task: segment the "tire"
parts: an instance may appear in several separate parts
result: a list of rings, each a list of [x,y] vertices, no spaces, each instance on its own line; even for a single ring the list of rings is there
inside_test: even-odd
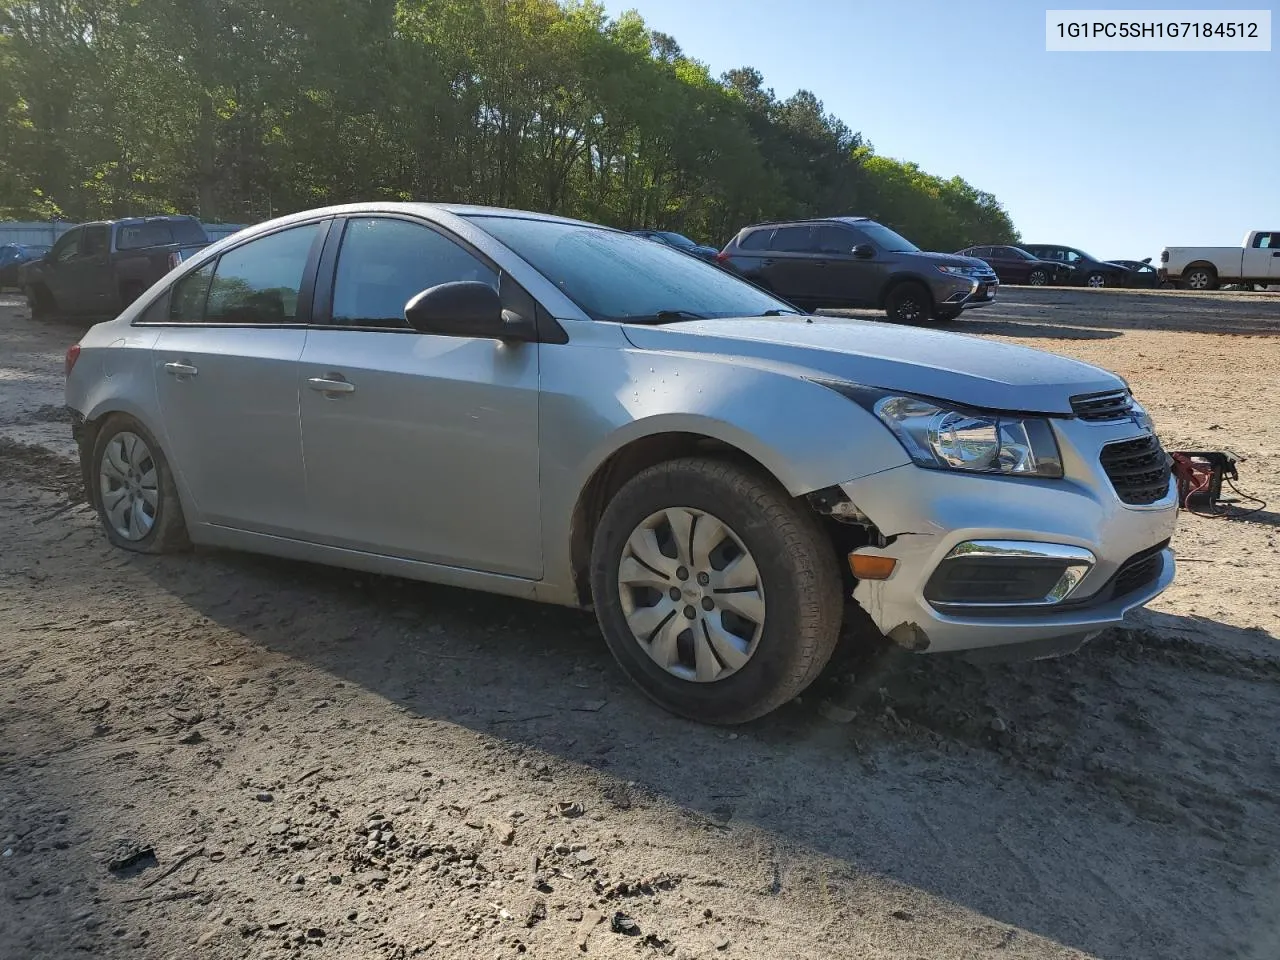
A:
[[[888,319],[897,323],[917,324],[925,322],[932,314],[933,310],[932,297],[923,285],[913,282],[906,282],[892,288],[886,297],[885,310]]]
[[[1028,284],[1032,286],[1044,286],[1048,284],[1049,280],[1047,272],[1041,269],[1032,270],[1028,277]]]
[[[41,285],[28,285],[25,290],[28,305],[33,319],[44,319],[52,316],[56,311],[56,304],[53,297],[46,288]]]
[[[704,723],[726,725],[755,720],[795,697],[818,676],[836,648],[843,611],[842,584],[834,549],[815,517],[767,476],[724,459],[686,458],[658,464],[636,475],[618,491],[605,510],[594,536],[590,573],[594,605],[605,640],[624,672],[654,701],[671,712]],[[676,548],[669,516],[686,517],[690,547]],[[698,530],[713,531],[712,538],[699,545]],[[713,645],[709,639],[718,625],[721,642]],[[719,522],[725,537],[704,525]],[[710,577],[725,577],[721,591]],[[737,617],[738,609],[760,620]],[[722,599],[728,593],[739,598],[731,603]],[[648,543],[638,554],[632,544]],[[733,647],[726,655],[726,634]]]
[[[1196,266],[1186,271],[1182,276],[1183,285],[1188,289],[1200,291],[1205,290],[1216,290],[1219,286],[1217,274],[1210,266]]]
[[[158,444],[146,428],[133,418],[122,414],[112,414],[102,424],[95,438],[88,477],[92,487],[89,493],[108,538],[115,546],[138,553],[153,554],[180,552],[191,547],[180,501],[170,468]],[[118,515],[113,513],[112,500],[121,490],[136,506]],[[154,505],[147,495],[148,489],[154,495]]]
[[[1097,289],[1109,286],[1106,275],[1097,271],[1089,273],[1085,282],[1088,287]]]

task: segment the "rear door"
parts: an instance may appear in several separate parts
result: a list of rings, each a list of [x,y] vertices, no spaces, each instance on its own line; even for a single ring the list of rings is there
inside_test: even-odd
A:
[[[299,362],[307,336],[313,277],[329,221],[318,221],[279,230],[230,249],[217,260],[182,278],[171,291],[162,331],[153,352],[156,383],[172,465],[182,477],[201,521],[247,531],[293,537],[304,527],[306,496],[299,421]]]
[[[105,224],[94,224],[84,227],[78,254],[67,261],[62,268],[63,283],[76,313],[105,315],[113,312],[116,302],[110,258],[110,227]]]
[[[453,237],[418,220],[369,215],[346,221],[339,249],[326,251],[321,274],[333,278],[332,293],[318,296],[321,315],[331,323],[311,330],[301,362],[301,415],[309,504],[308,538],[328,545],[533,579],[542,574],[538,436],[538,344],[421,334],[404,320],[404,305],[421,291],[441,283],[470,280],[497,285],[506,307],[531,318],[536,308],[523,290],[499,275],[496,267]]]
[[[813,303],[822,300],[822,281],[819,271],[824,264],[820,263],[821,258],[811,251],[811,227],[807,225],[778,226],[771,239],[769,253],[764,262],[764,275],[773,291],[785,299],[801,303]]]

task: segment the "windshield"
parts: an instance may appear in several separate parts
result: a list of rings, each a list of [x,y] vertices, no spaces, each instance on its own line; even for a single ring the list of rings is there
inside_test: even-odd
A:
[[[117,241],[117,249],[123,250],[165,245],[175,243],[187,245],[207,244],[209,240],[202,227],[198,222],[190,220],[174,220],[172,221],[152,221],[135,224],[120,225]]]
[[[856,224],[856,228],[870,239],[878,248],[885,252],[917,252],[919,248],[892,230],[878,223],[870,221],[861,221]]]
[[[675,246],[690,248],[697,246],[692,240],[678,233],[664,231],[657,234],[671,244]]]
[[[666,322],[681,319],[717,318],[761,315],[771,312],[796,312],[791,307],[750,284],[706,262],[634,235],[588,225],[501,216],[471,215],[470,220],[514,251],[553,283],[592,319],[625,322]]]

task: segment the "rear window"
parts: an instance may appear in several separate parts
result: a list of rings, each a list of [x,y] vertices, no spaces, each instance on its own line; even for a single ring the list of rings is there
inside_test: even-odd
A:
[[[125,250],[172,244],[192,245],[209,243],[208,238],[203,228],[198,222],[190,220],[175,220],[173,221],[154,221],[120,226],[117,238],[117,249]]]

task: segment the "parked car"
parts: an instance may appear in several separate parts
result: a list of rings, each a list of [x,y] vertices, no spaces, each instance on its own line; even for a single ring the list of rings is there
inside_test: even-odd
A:
[[[813,220],[764,223],[743,228],[719,254],[718,261],[757,285],[805,308],[882,308],[890,319],[904,323],[953,321],[966,309],[983,306],[995,299],[1000,284],[994,271],[982,260],[950,254],[924,252],[891,229],[864,217],[838,217]]]
[[[631,231],[636,235],[644,237],[659,242],[709,261],[714,261],[719,251],[713,247],[698,244],[681,234],[670,231],[646,230]]]
[[[920,653],[1005,645],[1035,656],[1070,650],[1165,590],[1175,574],[1169,544],[1177,507],[1167,456],[1122,379],[1088,364],[1009,344],[847,318],[813,318],[719,268],[627,233],[546,215],[463,206],[379,203],[321,209],[260,224],[191,258],[115,319],[95,326],[68,351],[66,392],[88,495],[112,544],[145,554],[213,544],[594,609],[606,642],[626,673],[660,705],[714,724],[750,721],[794,697],[817,677],[835,647],[849,593],[891,640]]]
[[[1073,284],[1098,288],[1103,287],[1118,287],[1126,285],[1129,271],[1118,263],[1097,260],[1079,249],[1056,245],[1034,244],[1022,244],[1023,249],[1038,258],[1064,264],[1072,270],[1068,281]]]
[[[1280,283],[1280,231],[1250,231],[1240,247],[1166,247],[1161,254],[1160,278],[1172,281],[1192,290],[1215,290],[1223,283],[1268,285]]]
[[[24,263],[42,256],[50,250],[48,246],[11,243],[0,246],[0,288],[20,286],[19,279],[19,267]]]
[[[1066,264],[1039,259],[1021,248],[1007,245],[991,246],[972,246],[958,252],[960,256],[973,257],[984,261],[995,271],[1001,283],[1023,284],[1036,286],[1065,283],[1070,279],[1072,272]]]
[[[175,266],[210,243],[199,221],[191,217],[165,216],[90,223],[75,227],[58,239],[47,254],[20,267],[20,278],[34,317],[51,314],[108,315],[123,309]]]
[[[1129,287],[1144,288],[1157,288],[1170,285],[1166,282],[1161,280],[1155,267],[1151,266],[1151,257],[1140,261],[1128,260],[1117,260],[1109,261],[1125,267],[1129,271],[1126,283]]]

